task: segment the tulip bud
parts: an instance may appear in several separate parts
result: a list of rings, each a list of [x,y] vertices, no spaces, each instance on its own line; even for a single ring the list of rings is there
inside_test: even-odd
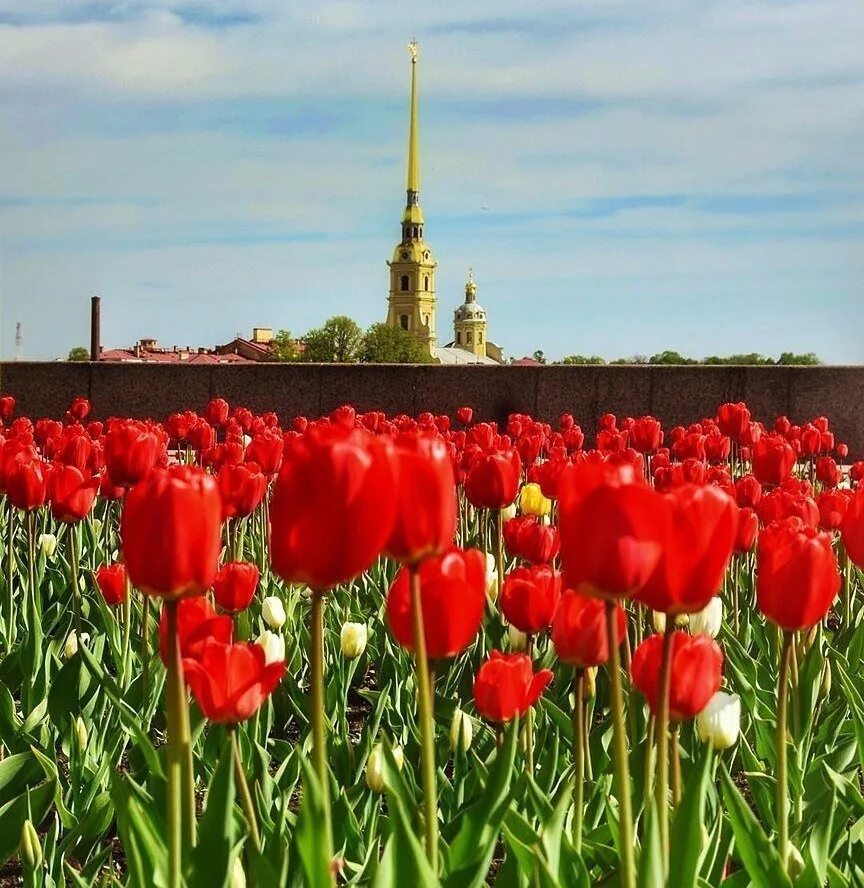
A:
[[[368,638],[368,628],[365,623],[347,622],[342,625],[340,636],[340,649],[342,654],[345,658],[350,660],[355,659],[362,655],[366,647]]]
[[[233,862],[230,880],[229,884],[230,888],[246,888],[247,882],[244,870],[239,857],[235,857]]]
[[[520,505],[522,514],[542,517],[550,514],[552,502],[543,495],[540,485],[532,482],[524,485],[521,490],[520,497]]]
[[[374,792],[382,793],[385,787],[383,769],[384,771],[384,750],[381,743],[377,743],[372,749],[367,759],[365,774],[366,785]],[[391,752],[397,767],[401,772],[404,762],[404,753],[401,746],[396,745],[392,748]]]
[[[486,552],[486,566],[487,588],[487,595],[493,603],[497,600],[498,589],[497,582],[497,570],[495,557]]]
[[[511,624],[508,626],[509,634],[509,639],[510,643],[509,648],[511,652],[516,652],[520,653],[525,652],[527,645],[527,635]]]
[[[278,596],[267,596],[262,603],[262,617],[267,625],[272,629],[277,630],[281,629],[284,625],[287,618],[283,602]]]
[[[89,639],[89,633],[81,633],[80,639],[75,630],[71,630],[66,639],[63,650],[63,655],[66,660],[70,659],[78,653],[79,643],[85,644]]]
[[[88,742],[88,733],[87,728],[81,716],[77,716],[75,723],[75,736],[79,752],[85,752]]]
[[[584,691],[583,696],[586,701],[594,698],[596,694],[596,678],[598,670],[596,666],[585,668],[585,674]]]
[[[799,850],[790,841],[789,846],[789,855],[787,865],[788,873],[792,880],[793,884],[797,883],[797,877],[802,874],[805,868],[805,864],[802,856]]]
[[[696,716],[697,731],[702,741],[711,744],[716,750],[721,750],[731,747],[737,740],[740,729],[740,721],[741,709],[739,696],[718,691],[711,699],[704,710]]]
[[[273,663],[282,662],[285,660],[285,641],[283,635],[264,630],[256,640],[256,643],[263,648],[265,655],[265,662],[268,666]]]
[[[691,634],[707,634],[713,638],[717,636],[722,625],[723,611],[722,600],[716,595],[703,610],[689,615],[689,626]]]
[[[98,518],[93,518],[91,521],[92,530],[95,537],[99,537],[101,533],[103,526],[103,521]]]
[[[660,611],[651,611],[651,620],[655,633],[662,633],[665,631],[666,621],[666,614]]]
[[[22,827],[19,848],[19,856],[24,869],[31,871],[36,870],[41,867],[43,860],[43,855],[41,846],[38,835],[31,821],[27,818]]]
[[[832,673],[830,665],[830,661],[826,659],[823,666],[821,686],[820,689],[820,698],[827,698],[830,694],[832,683]]]
[[[457,707],[454,711],[451,723],[450,736],[450,746],[451,750],[454,754],[460,750],[466,754],[470,748],[473,737],[473,722],[462,710]]]
[[[51,559],[55,553],[57,546],[57,540],[56,535],[49,533],[42,533],[38,538],[38,545],[40,552],[44,555],[46,559]]]

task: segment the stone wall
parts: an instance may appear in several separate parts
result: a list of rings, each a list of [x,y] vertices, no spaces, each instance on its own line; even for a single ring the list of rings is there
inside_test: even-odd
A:
[[[242,366],[9,362],[0,365],[0,392],[15,395],[21,414],[60,417],[73,397],[83,395],[92,401],[96,418],[119,415],[164,419],[171,411],[202,410],[210,397],[219,396],[257,411],[274,410],[285,420],[297,414],[318,415],[348,401],[361,410],[416,413],[423,410],[452,413],[461,404],[473,405],[477,418],[504,420],[509,412],[525,412],[553,422],[562,412],[571,412],[586,431],[594,430],[598,416],[607,411],[622,415],[654,414],[667,425],[685,424],[714,413],[719,403],[746,400],[756,418],[769,422],[782,412],[798,423],[822,414],[831,419],[839,441],[847,441],[853,458],[864,458],[864,366],[808,367],[654,366],[432,366],[271,364]]]

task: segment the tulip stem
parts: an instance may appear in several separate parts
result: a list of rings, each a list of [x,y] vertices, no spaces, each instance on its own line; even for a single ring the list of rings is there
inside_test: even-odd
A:
[[[778,683],[777,720],[776,744],[777,748],[777,777],[776,781],[777,799],[778,847],[782,868],[786,871],[789,854],[789,811],[787,749],[787,712],[789,671],[793,638],[793,632],[784,629]]]
[[[573,738],[574,746],[574,781],[573,794],[574,814],[572,828],[572,837],[574,848],[577,854],[581,854],[583,825],[584,787],[585,765],[585,728],[584,689],[585,681],[584,668],[576,667],[574,678]]]
[[[16,628],[15,598],[13,593],[14,559],[14,526],[15,510],[11,502],[7,500],[6,519],[7,524],[6,577],[7,618],[6,639],[7,648],[11,650],[17,634]]]
[[[533,776],[534,772],[534,750],[533,745],[534,741],[533,720],[533,707],[530,707],[525,714],[524,733],[525,755],[526,769],[527,773]],[[529,632],[526,637],[526,654],[531,662],[533,667],[533,636]]]
[[[147,595],[142,594],[140,654],[141,664],[141,690],[142,712],[149,712],[148,705],[150,657],[149,640],[150,604]],[[127,596],[131,598],[132,590],[131,581],[127,578]]]
[[[320,785],[325,830],[328,859],[332,859],[332,832],[330,806],[330,788],[327,759],[324,691],[324,613],[325,593],[317,590],[313,590],[312,599],[311,628],[311,714],[313,741],[313,763]]]
[[[124,619],[122,660],[124,684],[126,688],[131,684],[132,678],[132,668],[130,652],[130,647],[132,616],[132,605],[129,584],[128,574],[127,573],[125,596],[123,604],[123,619]]]
[[[674,624],[674,618],[667,614],[664,634],[658,690],[658,708],[655,729],[655,739],[657,750],[656,782],[655,787],[656,801],[664,874],[668,874],[669,855],[669,705]]]
[[[76,524],[69,525],[70,539],[70,567],[72,591],[73,609],[73,615],[76,634],[80,643],[82,630],[80,596],[79,575],[79,537]]]
[[[503,582],[503,510],[499,509],[496,512],[496,526],[497,530],[496,547],[496,575],[497,592],[496,601],[500,608],[501,593]]]
[[[418,565],[412,563],[409,567],[411,598],[411,606],[418,700],[418,719],[420,724],[422,781],[424,800],[424,822],[426,854],[433,872],[437,874],[438,842],[437,798],[437,771],[435,759],[434,734],[431,687],[424,631],[420,579]]]
[[[240,756],[239,747],[236,736],[236,725],[229,725],[229,733],[236,778],[240,793],[251,841],[257,852],[261,851],[262,844],[253,801]]]
[[[676,722],[671,731],[671,753],[672,767],[671,771],[672,799],[672,805],[674,810],[680,804],[682,792],[682,781],[680,751],[679,739],[680,733],[680,725]]]
[[[621,867],[620,888],[635,888],[635,864],[634,835],[627,742],[621,681],[618,631],[615,601],[610,599],[605,602],[606,614],[606,627],[610,653],[608,663],[613,730],[614,764],[615,782],[619,808],[619,852]]]
[[[180,888],[182,873],[183,815],[182,789],[183,763],[182,710],[186,701],[182,670],[182,660],[177,625],[177,601],[166,601],[168,654],[167,673],[167,756],[168,808],[167,812],[169,856],[169,888]]]

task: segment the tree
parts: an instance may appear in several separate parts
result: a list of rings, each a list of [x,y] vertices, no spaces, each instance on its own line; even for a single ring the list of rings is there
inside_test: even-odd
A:
[[[567,365],[599,365],[607,363],[602,357],[595,355],[590,356],[576,355],[571,355],[562,359],[560,363]]]
[[[649,364],[656,365],[690,365],[700,363],[694,359],[685,357],[675,351],[667,350],[653,355],[648,361]]]
[[[360,351],[360,360],[367,363],[396,363],[409,364],[432,363],[432,357],[427,347],[409,332],[397,327],[391,327],[384,323],[375,323],[369,327],[363,339]]]
[[[547,361],[543,350],[537,349],[539,350],[534,351],[532,356],[535,361],[540,364],[546,364]]]
[[[797,354],[789,352],[783,352],[780,357],[777,363],[781,365],[793,365],[816,366],[821,364],[821,361],[817,355],[811,352],[803,354]]]
[[[298,343],[288,330],[280,330],[274,335],[271,345],[271,353],[273,361],[286,362],[297,361],[299,357]]]
[[[303,362],[330,363],[352,363],[358,361],[363,338],[362,328],[353,320],[345,316],[333,316],[321,327],[309,331],[302,339],[304,346],[302,357]]]
[[[82,346],[75,346],[70,351],[67,360],[71,362],[85,362],[90,360],[90,351],[86,348]]]

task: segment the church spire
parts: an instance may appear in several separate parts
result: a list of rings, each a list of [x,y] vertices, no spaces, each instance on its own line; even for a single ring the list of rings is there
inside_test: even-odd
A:
[[[405,213],[403,217],[404,221],[422,222],[422,216],[419,206],[420,167],[419,148],[419,123],[417,85],[417,67],[419,48],[416,40],[412,40],[407,46],[411,55],[411,77],[409,123],[409,136],[407,166],[407,197]]]

